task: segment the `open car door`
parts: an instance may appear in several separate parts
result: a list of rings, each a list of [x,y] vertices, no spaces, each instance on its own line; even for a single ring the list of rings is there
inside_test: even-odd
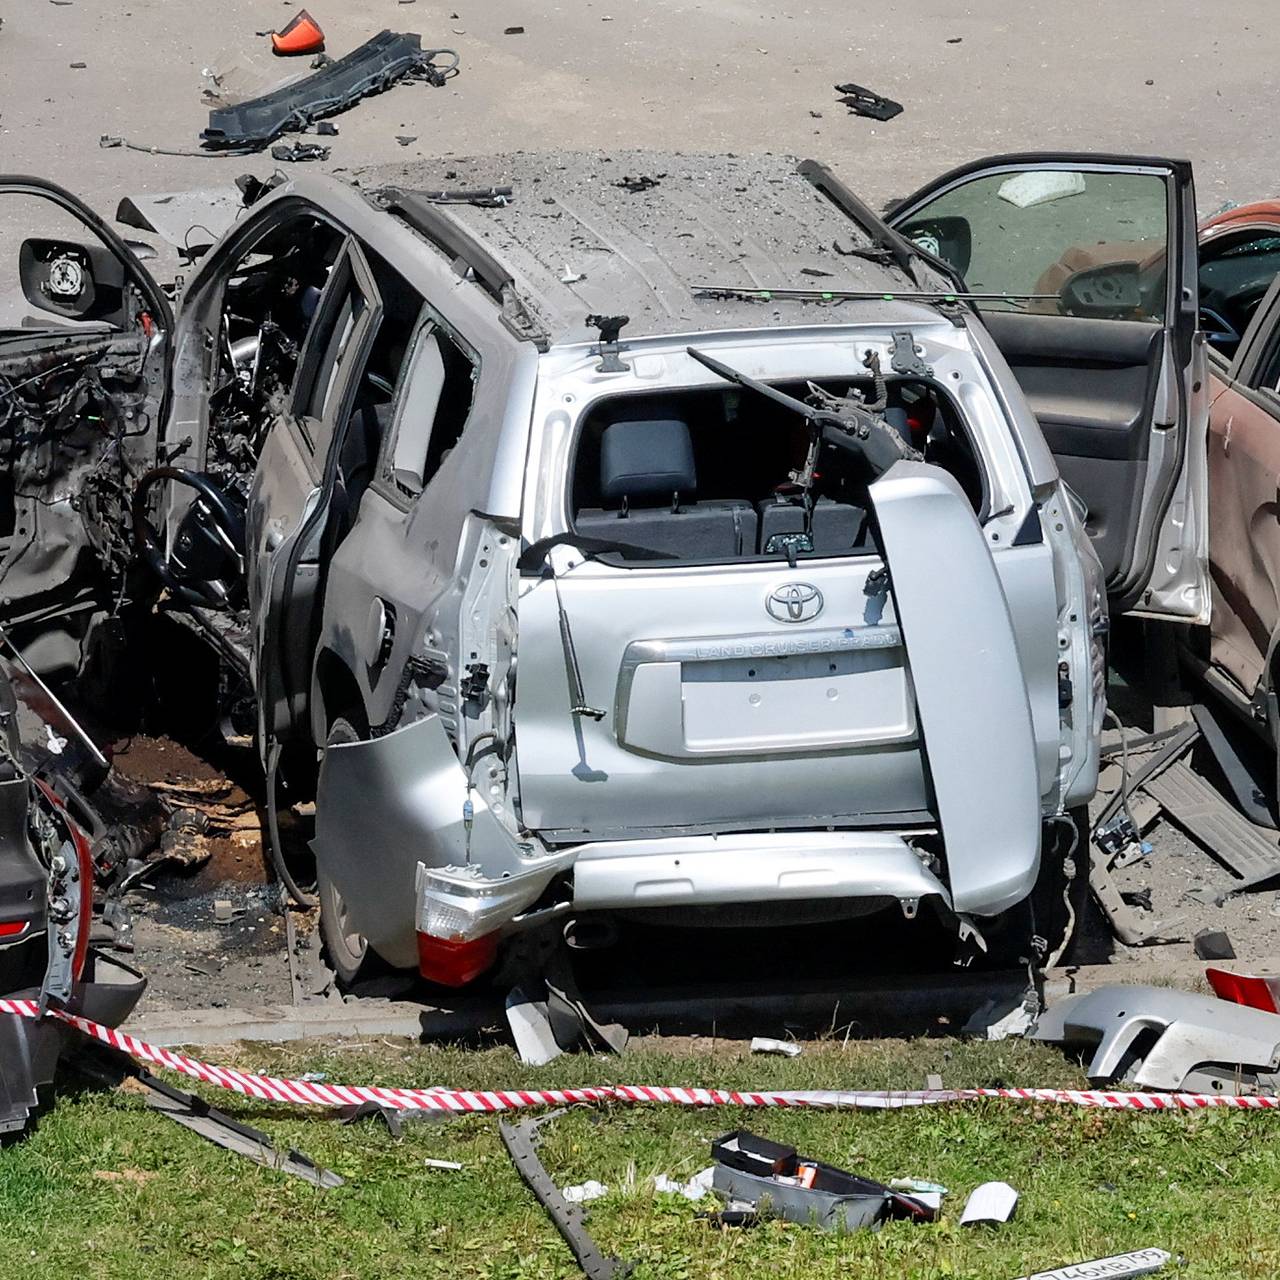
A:
[[[89,622],[118,602],[132,553],[129,501],[134,477],[154,465],[158,434],[168,402],[171,310],[162,292],[128,244],[74,195],[49,181],[24,175],[0,175],[0,625],[40,674],[65,674],[77,667]]]
[[[257,461],[247,512],[248,579],[261,749],[290,737],[305,721],[314,635],[323,595],[325,533],[337,478],[338,434],[354,391],[354,372],[362,367],[382,314],[381,298],[366,258],[354,240],[348,239],[330,274],[302,353],[290,408],[270,428]]]
[[[1184,161],[1130,157],[1036,153],[987,158],[951,171],[893,207],[886,221],[920,248],[945,262],[973,293],[1009,295],[975,304],[1028,399],[1066,483],[1087,507],[1086,524],[1105,570],[1112,611],[1207,623],[1209,612],[1206,446],[1208,391],[1204,342],[1198,331],[1196,222],[1191,167]]]

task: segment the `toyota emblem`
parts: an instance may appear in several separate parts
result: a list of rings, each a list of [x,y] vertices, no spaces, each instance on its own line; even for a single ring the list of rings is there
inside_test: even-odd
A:
[[[767,613],[776,620],[785,623],[799,623],[811,620],[821,613],[824,603],[821,591],[814,585],[807,583],[789,583],[777,588],[768,595],[766,602]]]

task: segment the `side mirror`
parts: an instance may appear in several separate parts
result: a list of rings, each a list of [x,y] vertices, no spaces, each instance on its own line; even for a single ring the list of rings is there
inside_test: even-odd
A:
[[[907,223],[898,228],[903,235],[927,253],[941,259],[953,268],[962,276],[966,274],[970,265],[972,248],[972,237],[970,225],[967,219],[961,216],[927,216]]]
[[[23,241],[19,256],[19,275],[24,295],[31,306],[74,321],[103,321],[120,326],[124,324],[124,276],[122,264],[104,247],[91,247],[69,241],[32,238]]]
[[[1084,269],[1073,273],[1061,286],[1059,293],[1062,314],[1081,317],[1118,319],[1137,318],[1145,311],[1141,288],[1140,267],[1136,261],[1122,261]]]

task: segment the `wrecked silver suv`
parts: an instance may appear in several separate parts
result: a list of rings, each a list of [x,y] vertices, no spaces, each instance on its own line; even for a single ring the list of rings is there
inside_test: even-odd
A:
[[[1111,157],[1006,157],[958,171],[900,205],[889,226],[813,162],[635,154],[451,161],[448,182],[425,168],[365,175],[363,189],[310,177],[277,188],[240,215],[186,283],[175,322],[153,301],[106,317],[132,339],[133,395],[66,469],[14,481],[14,507],[42,482],[47,491],[9,531],[9,579],[47,538],[79,537],[77,570],[20,617],[54,664],[48,620],[56,614],[75,666],[145,566],[161,612],[179,612],[231,668],[247,672],[269,786],[316,803],[315,851],[324,934],[340,975],[353,978],[369,954],[458,986],[489,970],[509,938],[611,920],[781,924],[927,907],[962,939],[981,939],[1023,904],[1061,898],[1076,843],[1074,813],[1095,790],[1107,605],[1195,618],[1203,590],[1201,351],[1183,279],[1194,278],[1194,207],[1185,164]],[[1123,224],[1167,249],[1170,268],[1146,297],[1124,263],[1041,279],[1071,245],[1109,238],[1115,184],[1128,184]],[[65,259],[90,274],[100,261],[72,245],[44,245],[28,301],[46,311],[73,306]],[[74,499],[109,478],[132,487],[133,568],[120,571],[112,507]],[[162,414],[138,421],[157,351],[171,362]],[[1075,175],[1071,202],[1023,198],[1046,173]],[[131,257],[118,272],[143,296],[141,268]],[[39,405],[27,384],[24,409],[39,436]],[[120,368],[90,384],[110,400]]]

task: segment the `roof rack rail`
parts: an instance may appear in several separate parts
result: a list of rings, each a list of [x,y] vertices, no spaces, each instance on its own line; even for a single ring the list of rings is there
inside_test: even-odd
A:
[[[925,261],[935,269],[943,271],[956,287],[956,292],[964,292],[967,286],[946,263],[924,252],[889,226],[823,163],[807,158],[798,164],[796,172],[810,183],[816,190],[860,227],[875,244],[889,253],[897,264],[920,287],[924,286],[915,269],[918,262]]]
[[[388,186],[371,194],[383,209],[400,218],[450,258],[454,269],[460,276],[469,274],[500,306],[503,321],[517,337],[545,346],[546,337],[520,296],[511,273],[466,227],[422,193]]]

